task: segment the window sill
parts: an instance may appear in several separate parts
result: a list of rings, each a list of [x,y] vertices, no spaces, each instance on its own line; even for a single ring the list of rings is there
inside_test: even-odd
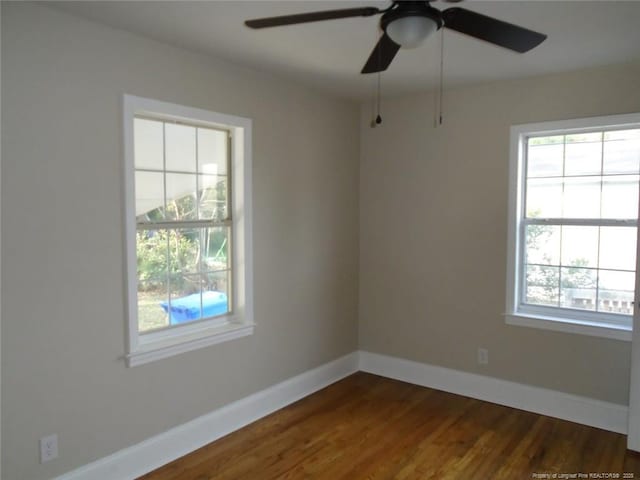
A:
[[[202,331],[186,333],[182,335],[178,335],[146,342],[138,346],[137,349],[126,356],[127,367],[132,367],[141,365],[165,358],[212,345],[251,335],[254,333],[254,324],[240,323],[226,323]]]
[[[609,324],[577,320],[564,319],[527,314],[518,313],[516,314],[505,314],[506,323],[512,325],[543,329],[561,332],[578,334],[619,340],[626,341],[631,341],[632,336],[632,332],[630,328],[622,326],[614,326]]]

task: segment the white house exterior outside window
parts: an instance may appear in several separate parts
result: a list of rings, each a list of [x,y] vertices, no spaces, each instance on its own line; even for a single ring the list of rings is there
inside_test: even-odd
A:
[[[252,333],[251,188],[251,120],[143,98],[125,95],[124,100],[124,120],[128,326],[128,365],[133,366]]]
[[[513,126],[511,132],[509,223],[506,319],[512,324],[629,340],[635,303],[640,171],[640,113]]]

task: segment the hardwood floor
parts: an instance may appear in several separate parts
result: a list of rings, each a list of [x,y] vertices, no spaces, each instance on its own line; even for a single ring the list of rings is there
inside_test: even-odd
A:
[[[139,480],[320,479],[334,480],[387,479],[465,479],[602,478],[640,478],[640,455],[626,451],[626,437],[619,434],[359,372],[250,425],[144,476]]]

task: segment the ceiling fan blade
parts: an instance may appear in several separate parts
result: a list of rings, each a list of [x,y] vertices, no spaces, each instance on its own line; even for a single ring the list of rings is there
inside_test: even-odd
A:
[[[459,7],[453,7],[443,11],[444,26],[448,28],[459,32],[521,53],[527,52],[538,45],[548,37],[546,35]]]
[[[374,49],[370,55],[366,63],[361,72],[362,74],[370,73],[374,73],[386,70],[400,48],[400,46],[394,42],[385,32],[380,38]]]
[[[245,21],[245,25],[255,29],[296,24],[343,18],[362,16],[371,16],[381,12],[377,7],[362,7],[356,8],[333,10],[306,13],[264,18]]]

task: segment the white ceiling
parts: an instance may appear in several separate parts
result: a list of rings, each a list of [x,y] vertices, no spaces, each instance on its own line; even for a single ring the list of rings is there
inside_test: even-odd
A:
[[[46,2],[50,5],[83,17],[178,46],[292,79],[342,97],[360,100],[370,98],[376,81],[376,75],[363,75],[359,73],[377,40],[379,16],[350,18],[259,30],[248,29],[242,22],[247,19],[357,6],[387,7],[390,2],[380,1],[261,1],[124,1]],[[479,12],[547,34],[549,39],[527,54],[518,54],[445,29],[445,84],[449,86],[536,75],[640,60],[640,1],[490,1],[469,0],[455,5]],[[439,33],[417,49],[400,51],[387,72],[382,74],[383,95],[387,96],[426,90],[438,83],[440,37]],[[454,5],[438,2],[432,5],[441,10]]]

